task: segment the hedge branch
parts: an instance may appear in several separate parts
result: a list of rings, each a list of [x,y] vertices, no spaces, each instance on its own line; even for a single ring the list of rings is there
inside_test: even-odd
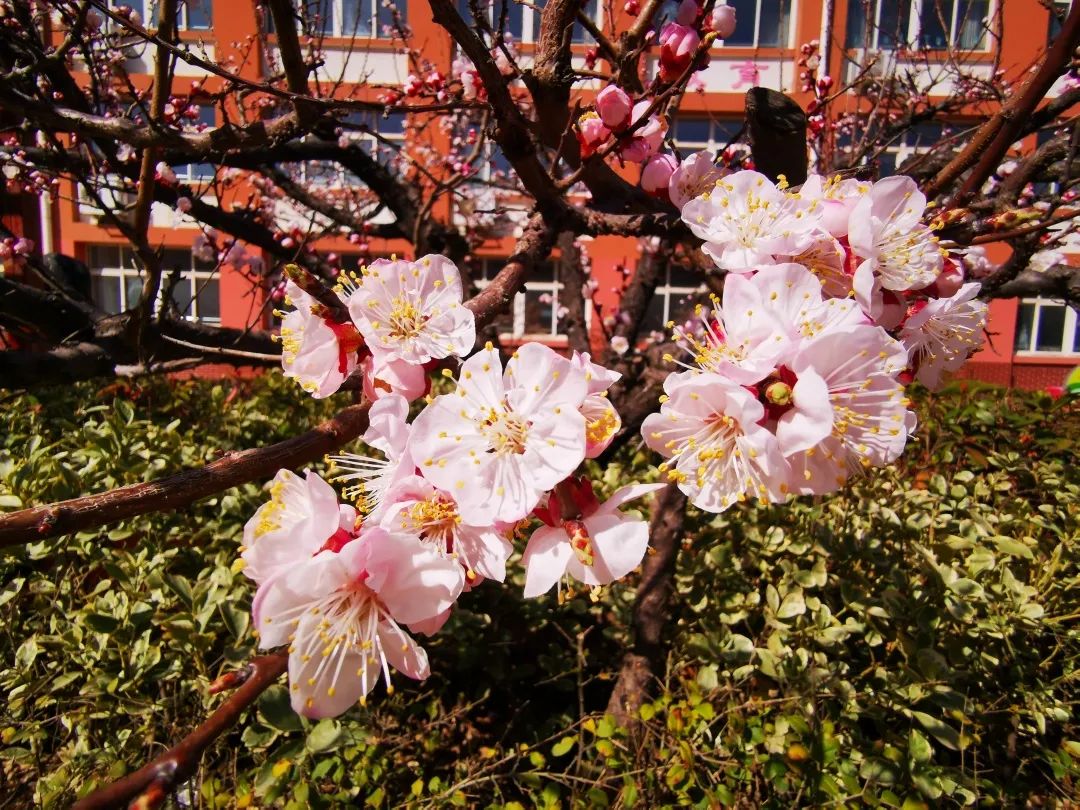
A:
[[[231,685],[237,683],[237,676],[243,679],[238,688],[200,725],[180,742],[133,773],[88,795],[73,805],[73,810],[94,810],[119,807],[133,799],[139,798],[138,807],[158,807],[171,791],[191,777],[197,768],[203,754],[218,738],[234,725],[255,700],[286,671],[288,664],[287,653],[279,652],[254,658],[243,672],[227,676]]]

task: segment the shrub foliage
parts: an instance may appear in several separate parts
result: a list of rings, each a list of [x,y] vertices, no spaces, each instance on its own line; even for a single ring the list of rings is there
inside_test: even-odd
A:
[[[435,675],[422,685],[396,678],[394,695],[378,694],[340,719],[310,722],[291,713],[284,685],[270,689],[240,726],[219,741],[175,800],[193,807],[466,805],[516,807],[869,805],[905,808],[1071,801],[1075,796],[1080,737],[1075,721],[1080,593],[1080,474],[1075,443],[1080,424],[1078,408],[1041,396],[971,386],[920,399],[920,433],[899,466],[874,471],[835,496],[775,508],[748,504],[716,517],[689,510],[678,571],[667,680],[632,735],[602,714],[627,638],[633,582],[596,593],[526,602],[507,589],[481,587],[466,596],[448,628],[427,644]],[[253,589],[234,565],[243,524],[265,495],[251,483],[177,513],[142,516],[104,529],[6,550],[0,560],[0,687],[7,698],[0,730],[3,795],[16,805],[61,806],[144,762],[188,731],[221,699],[205,694],[208,682],[248,660],[254,649],[248,613]],[[7,398],[0,416],[0,510],[97,492],[207,462],[224,451],[267,444],[298,432],[328,414],[328,405],[300,398],[274,374],[250,382],[153,382],[97,388],[91,385]],[[602,490],[648,476],[652,457],[633,446],[603,472]]]

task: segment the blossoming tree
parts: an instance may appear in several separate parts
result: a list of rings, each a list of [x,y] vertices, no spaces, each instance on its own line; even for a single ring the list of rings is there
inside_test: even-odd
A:
[[[913,380],[935,388],[982,343],[988,298],[1040,292],[1078,302],[1075,273],[1060,261],[1032,270],[1032,259],[1064,241],[1074,215],[1075,135],[1054,133],[1036,152],[1002,168],[1013,142],[1035,130],[1054,130],[1080,97],[1075,86],[1046,102],[1047,91],[1069,70],[1080,38],[1080,8],[1070,12],[1057,39],[1019,86],[966,76],[960,53],[946,55],[952,90],[937,93],[859,72],[851,86],[837,87],[815,42],[802,47],[801,88],[815,97],[808,116],[782,94],[755,88],[747,95],[747,145],[681,155],[668,137],[668,125],[717,41],[731,35],[737,19],[728,5],[629,1],[619,22],[600,30],[575,0],[551,0],[540,13],[536,52],[527,65],[506,32],[506,10],[431,0],[431,13],[456,44],[452,65],[429,62],[400,18],[389,23],[414,72],[377,102],[358,100],[314,80],[321,41],[306,34],[312,19],[285,0],[255,6],[275,34],[280,74],[258,81],[233,62],[210,62],[177,33],[178,0],[162,0],[156,20],[95,0],[36,5],[2,0],[0,102],[11,125],[0,154],[10,192],[45,193],[72,179],[134,247],[143,283],[128,312],[106,316],[87,295],[76,266],[9,235],[3,257],[24,266],[23,280],[0,278],[0,382],[8,386],[185,368],[203,361],[279,366],[309,396],[347,401],[330,422],[272,447],[255,448],[155,481],[0,516],[0,542],[11,545],[103,525],[148,510],[177,508],[247,481],[269,479],[268,500],[250,517],[238,563],[255,588],[252,612],[263,656],[212,686],[235,691],[193,735],[143,768],[83,801],[90,808],[138,797],[157,803],[196,765],[200,752],[286,670],[294,710],[311,718],[339,715],[397,676],[422,680],[430,671],[421,638],[437,633],[470,590],[506,580],[508,565],[524,565],[525,598],[599,591],[643,566],[635,616],[637,637],[612,694],[611,711],[628,720],[657,672],[659,634],[685,506],[718,513],[749,499],[775,503],[835,491],[855,476],[898,459],[916,426],[904,389]],[[282,318],[279,334],[194,324],[158,300],[176,280],[147,234],[154,204],[172,206],[202,228],[198,250],[217,263],[243,268]],[[491,323],[556,246],[565,268],[569,353],[531,342],[502,353]],[[595,352],[583,319],[594,285],[575,238],[609,234],[639,238],[652,257],[626,278],[619,311],[600,318],[603,350]],[[690,318],[655,337],[641,329],[659,270],[679,252],[712,291]],[[949,113],[984,112],[980,121],[888,178],[876,178],[873,159],[890,140],[922,120]],[[657,453],[657,481],[630,482],[600,502],[585,465],[639,440]],[[346,232],[358,245],[383,236],[407,240],[411,258],[374,259],[352,273],[316,247],[326,232]],[[416,136],[383,155],[350,139],[350,112],[408,113]],[[475,246],[509,218],[518,229],[517,250],[479,293],[468,261]],[[356,178],[356,186],[330,201],[283,167],[306,160],[336,163]],[[200,162],[224,167],[214,199],[179,179],[173,167]],[[135,83],[121,69],[132,40],[155,54],[152,82]],[[213,82],[180,96],[171,89],[178,61],[206,70]],[[425,147],[424,128],[457,132],[450,156]],[[581,23],[594,41],[582,66],[574,60],[569,31]],[[489,147],[498,147],[511,170],[476,179]],[[256,179],[259,197],[229,196],[235,170]],[[1012,258],[990,266],[980,244],[1008,241]],[[215,105],[225,126],[193,127],[199,105]],[[279,203],[308,215],[308,228],[282,227]],[[830,117],[829,106],[858,90],[855,112]],[[329,473],[292,472],[330,455]],[[633,509],[654,493],[652,523]],[[275,259],[271,268],[251,257],[252,245]],[[473,203],[482,192],[497,203],[484,211]],[[435,215],[455,199],[455,215]],[[383,207],[394,221],[373,223]]]

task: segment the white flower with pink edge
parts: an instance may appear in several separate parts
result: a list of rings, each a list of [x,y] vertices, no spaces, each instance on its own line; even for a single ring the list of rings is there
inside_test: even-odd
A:
[[[338,716],[367,695],[381,675],[390,687],[390,666],[413,679],[424,679],[430,674],[426,654],[399,625],[426,622],[449,610],[463,589],[464,579],[461,567],[411,536],[392,534],[379,527],[366,528],[338,551],[324,550],[259,585],[251,610],[259,635],[259,646],[264,650],[288,644],[291,703],[295,711],[310,718]]]
[[[377,361],[401,361],[416,365],[453,355],[463,356],[471,350],[475,341],[475,317],[462,302],[462,286],[458,268],[448,259],[440,255],[426,255],[415,261],[379,259],[363,269],[356,288],[349,296],[348,304],[351,315]]]
[[[533,597],[546,593],[566,575],[592,587],[607,585],[627,575],[640,564],[645,554],[649,539],[648,524],[638,516],[624,514],[618,510],[623,504],[662,488],[665,484],[638,484],[620,488],[604,503],[599,503],[588,480],[578,481],[571,480],[566,483],[573,489],[572,504],[579,517],[563,518],[557,495],[549,496],[546,508],[537,510],[545,524],[533,532],[521,560],[526,569],[524,596]]]
[[[364,346],[363,338],[352,323],[338,323],[329,317],[324,306],[305,292],[290,279],[285,286],[286,301],[294,305],[296,309],[282,314],[280,337],[282,345],[282,363],[284,375],[297,380],[301,387],[315,398],[324,398],[336,392],[358,365],[358,350]]]
[[[489,344],[463,363],[454,393],[439,396],[414,420],[410,452],[423,476],[455,498],[461,517],[475,526],[497,521],[512,522],[527,516],[543,494],[569,475],[584,458],[586,446],[586,422],[579,410],[589,390],[584,371],[542,344],[530,343],[521,346],[508,362],[504,373],[499,355]]]
[[[756,171],[739,171],[720,179],[712,190],[688,202],[682,209],[682,218],[694,234],[704,240],[703,251],[712,258],[721,269],[741,271],[757,266],[775,263],[774,256],[788,256],[798,254],[813,242],[820,223],[820,205],[816,200],[806,201],[779,188],[766,177]]]
[[[940,387],[945,373],[957,370],[982,344],[988,311],[986,302],[975,299],[982,285],[976,283],[966,283],[952,297],[932,299],[916,304],[900,331],[900,339],[908,350],[909,361],[917,380],[932,389]]]

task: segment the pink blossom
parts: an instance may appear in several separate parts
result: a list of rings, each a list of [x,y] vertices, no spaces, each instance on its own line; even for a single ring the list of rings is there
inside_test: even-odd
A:
[[[18,256],[27,256],[34,252],[35,242],[31,239],[25,238],[18,238],[15,242],[12,248],[13,253]]]
[[[286,283],[286,299],[297,307],[284,315],[280,332],[282,345],[282,363],[285,377],[295,378],[306,391],[316,398],[324,398],[337,391],[358,364],[357,352],[363,345],[363,339],[352,323],[338,323],[327,317],[323,306],[290,280]]]
[[[697,18],[701,11],[701,5],[695,0],[682,0],[678,7],[676,14],[675,22],[684,26],[693,26]]]
[[[361,511],[367,514],[369,520],[379,521],[387,495],[394,486],[414,473],[415,467],[408,446],[411,427],[408,423],[409,405],[405,397],[393,392],[375,400],[369,410],[369,426],[362,438],[363,442],[381,453],[383,458],[353,453],[346,453],[330,456],[332,481],[352,482],[344,491],[344,495],[356,501]]]
[[[588,392],[585,372],[540,343],[521,345],[503,371],[498,354],[489,344],[463,363],[454,393],[438,396],[415,420],[411,444],[412,454],[423,477],[455,498],[461,517],[475,526],[496,520],[511,522],[527,516],[542,495],[571,473],[584,458],[586,446],[586,422],[579,410]]]
[[[467,582],[476,582],[477,575],[500,582],[505,579],[506,562],[513,548],[508,539],[508,533],[491,524],[475,526],[464,522],[458,511],[457,504],[450,494],[436,488],[423,478],[413,475],[403,479],[389,491],[380,524],[388,529],[418,536],[425,543],[447,558],[455,559],[464,569]]]
[[[425,623],[449,610],[463,589],[462,568],[411,536],[390,533],[379,527],[365,527],[359,537],[345,544],[339,551],[324,550],[260,584],[253,602],[253,619],[259,631],[259,646],[264,649],[288,645],[291,703],[296,712],[314,718],[337,716],[365,697],[382,674],[389,690],[390,666],[414,680],[426,678],[430,670],[425,652],[401,629],[400,624]]]
[[[155,176],[157,180],[168,185],[175,185],[177,182],[177,178],[174,172],[168,164],[162,161],[157,163],[155,167]]]
[[[611,337],[610,345],[612,350],[618,355],[624,355],[629,349],[629,342],[626,337],[618,335]]]
[[[176,203],[176,209],[181,213],[186,214],[192,209],[192,200],[188,197],[182,196],[177,198]]]
[[[681,210],[690,200],[711,191],[717,182],[726,172],[715,164],[715,155],[706,151],[699,151],[690,155],[677,167],[670,177],[668,186],[669,196],[673,204]]]
[[[592,362],[589,353],[579,353],[575,351],[572,358],[573,364],[584,372],[587,384],[587,394],[579,410],[586,421],[586,458],[594,458],[600,455],[610,444],[622,425],[621,418],[607,397],[607,390],[623,375]]]
[[[693,233],[705,241],[702,250],[713,259],[721,269],[740,271],[756,266],[775,263],[775,256],[788,256],[797,254],[813,243],[818,224],[814,215],[816,203],[785,192],[763,175],[753,171],[738,171],[717,181],[714,189],[686,203],[682,210],[682,217]]]
[[[708,372],[670,374],[664,385],[666,397],[659,412],[647,416],[642,426],[642,434],[647,445],[667,459],[659,468],[669,481],[676,482],[694,505],[706,511],[719,512],[746,498],[767,498],[774,478],[783,478],[786,467],[773,434],[761,425],[765,416],[765,408],[747,389],[723,376]]]
[[[678,163],[673,155],[665,153],[652,156],[643,167],[640,182],[642,188],[647,192],[655,196],[664,197],[668,196],[669,181],[678,167]]]
[[[798,192],[803,199],[817,201],[820,206],[818,210],[822,228],[835,238],[847,237],[851,215],[857,204],[873,185],[850,179],[841,180],[839,176],[826,179],[819,175],[810,175]]]
[[[602,144],[610,137],[611,131],[603,122],[599,115],[594,112],[588,112],[579,117],[576,130],[581,150],[582,157],[587,157],[597,151]]]
[[[717,4],[714,8],[712,12],[707,18],[705,24],[705,29],[710,30],[716,33],[718,39],[725,40],[733,34],[736,26],[736,16],[735,9],[729,5],[721,5]]]
[[[987,318],[987,303],[975,299],[982,285],[976,283],[969,283],[961,286],[955,294],[947,298],[932,299],[918,305],[915,312],[908,317],[900,333],[900,339],[908,350],[909,359],[917,380],[932,389],[940,387],[944,373],[957,370],[981,345]]]
[[[545,593],[564,576],[569,576],[589,586],[607,585],[625,576],[640,564],[648,545],[649,534],[647,521],[621,513],[618,508],[629,501],[663,488],[664,484],[639,484],[619,488],[604,504],[597,504],[582,510],[581,518],[563,519],[558,516],[558,501],[553,495],[549,499],[547,516],[551,522],[533,531],[521,560],[526,569],[524,596],[535,597]],[[591,483],[584,481],[591,491]]]
[[[666,127],[656,115],[649,115],[645,122],[635,130],[629,140],[625,141],[620,148],[619,155],[625,161],[635,163],[642,163],[658,151],[662,143]],[[644,118],[650,106],[649,101],[641,101],[634,105],[631,115],[631,123],[636,124]]]
[[[700,40],[698,33],[687,25],[676,22],[669,22],[663,28],[659,37],[660,50],[659,73],[662,82],[673,82],[689,67]]]
[[[339,504],[337,494],[320,476],[308,470],[303,478],[284,469],[279,471],[269,486],[271,499],[259,507],[244,527],[244,545],[241,556],[244,563],[243,573],[259,584],[315,554],[336,535],[350,536],[354,532],[357,512],[351,507]]]
[[[606,127],[612,130],[618,130],[624,128],[628,125],[633,104],[628,94],[616,85],[609,85],[598,93],[595,106],[597,114]]]
[[[453,262],[441,255],[427,255],[413,262],[402,260],[391,261],[380,259],[363,269],[357,285],[348,298],[349,312],[377,362],[401,361],[416,365],[453,355],[467,355],[475,341],[475,317],[463,304],[460,274]]]
[[[860,258],[873,260],[872,270],[885,289],[897,291],[922,288],[934,281],[940,273],[943,265],[942,252],[933,233],[920,221],[926,206],[925,197],[911,178],[904,176],[894,176],[879,181],[859,200],[851,212],[848,238],[852,248]]]

